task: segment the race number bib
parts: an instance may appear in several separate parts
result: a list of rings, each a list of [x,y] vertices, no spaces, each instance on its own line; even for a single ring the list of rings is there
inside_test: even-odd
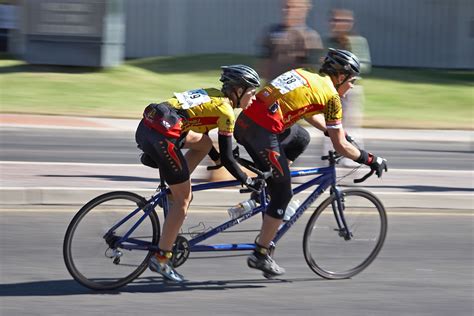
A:
[[[174,93],[178,101],[182,104],[182,108],[184,109],[188,109],[211,101],[210,97],[204,89],[197,89],[179,93]]]
[[[294,70],[291,70],[281,75],[274,79],[271,83],[274,87],[278,88],[281,94],[285,94],[297,88],[305,85],[307,81]]]

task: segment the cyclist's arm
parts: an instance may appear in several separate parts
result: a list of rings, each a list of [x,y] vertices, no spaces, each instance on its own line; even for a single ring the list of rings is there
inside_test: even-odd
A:
[[[344,156],[353,160],[357,160],[360,157],[361,153],[356,147],[349,143],[346,139],[345,133],[342,127],[338,128],[328,128],[327,130],[328,134],[337,153],[341,154]]]
[[[326,126],[325,119],[323,114],[316,114],[305,119],[306,121],[313,126],[323,132],[326,132]]]
[[[245,184],[248,177],[247,174],[243,172],[237,163],[233,156],[232,149],[232,135],[225,135],[218,133],[218,139],[220,154],[221,163],[235,178]]]
[[[210,156],[211,160],[213,160],[216,165],[220,165],[221,164],[220,155],[219,153],[213,145],[211,149],[208,154],[209,158]]]

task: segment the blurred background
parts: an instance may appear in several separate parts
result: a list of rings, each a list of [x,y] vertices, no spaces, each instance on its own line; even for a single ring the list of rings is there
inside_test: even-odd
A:
[[[0,315],[62,315],[74,305],[74,315],[108,314],[135,315],[139,303],[140,311],[151,314],[210,315],[320,315],[473,315],[474,207],[473,111],[474,99],[474,0],[35,0],[0,0]],[[390,170],[380,178],[372,177],[360,185],[351,181],[364,175],[369,169],[338,168],[339,185],[344,188],[363,186],[382,200],[389,214],[389,234],[382,252],[366,272],[354,279],[328,282],[315,277],[304,262],[300,244],[306,220],[301,220],[285,238],[276,254],[287,269],[287,279],[267,281],[247,268],[242,258],[199,257],[179,270],[192,281],[183,286],[166,286],[147,272],[135,283],[117,292],[93,293],[77,284],[65,270],[62,253],[63,234],[75,213],[84,203],[105,192],[124,189],[148,197],[156,191],[158,172],[141,164],[133,133],[147,104],[168,99],[176,92],[199,88],[220,87],[220,65],[242,63],[255,67],[265,80],[271,80],[273,71],[295,66],[318,67],[321,55],[334,46],[355,51],[363,63],[363,78],[343,101],[345,125],[361,133],[355,137],[365,148],[387,159]],[[233,190],[212,190],[195,194],[185,226],[188,232],[229,219],[226,209],[247,198]],[[318,159],[326,149],[325,136],[310,127],[311,143],[292,168],[311,168],[325,164]],[[193,182],[210,181],[209,158],[192,175]],[[237,239],[253,243],[256,233],[243,229]],[[249,223],[251,230],[260,225],[258,221]]]
[[[1,111],[5,113],[27,113],[139,118],[144,106],[152,101],[168,98],[172,92],[195,88],[199,86],[219,86],[219,66],[232,63],[245,63],[258,68],[262,53],[262,39],[268,27],[283,20],[285,1],[277,0],[57,0],[0,0],[0,45]],[[334,9],[346,9],[353,13],[353,32],[365,38],[369,46],[372,69],[360,83],[364,88],[363,127],[374,127],[472,129],[472,109],[474,98],[474,2],[467,0],[437,0],[417,1],[363,0],[355,1],[311,0],[306,25],[319,34],[326,50],[326,39],[331,33],[331,15]]]

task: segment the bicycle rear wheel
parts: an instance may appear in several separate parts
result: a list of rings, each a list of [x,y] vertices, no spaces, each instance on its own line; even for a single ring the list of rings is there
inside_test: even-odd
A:
[[[340,231],[333,210],[332,204],[336,202],[336,197],[332,195],[320,204],[309,220],[304,233],[303,248],[305,259],[310,268],[321,277],[328,279],[340,279],[349,278],[363,271],[376,257],[382,248],[387,232],[387,219],[385,210],[379,199],[371,193],[364,190],[355,189],[342,191],[344,214],[347,225],[353,236],[347,241]]]
[[[97,197],[82,207],[72,220],[66,232],[63,247],[63,254],[66,266],[72,277],[82,285],[95,290],[109,290],[121,287],[132,281],[145,271],[147,264],[152,252],[145,250],[126,250],[119,247],[111,249],[104,236],[112,227],[138,207],[143,208],[146,204],[146,200],[138,195],[130,192],[117,192],[108,193]],[[133,243],[139,242],[145,245],[157,245],[160,235],[160,228],[158,216],[153,210],[130,236],[128,240],[133,239]],[[120,226],[116,228],[111,238],[121,237],[132,227],[143,214],[142,210]]]

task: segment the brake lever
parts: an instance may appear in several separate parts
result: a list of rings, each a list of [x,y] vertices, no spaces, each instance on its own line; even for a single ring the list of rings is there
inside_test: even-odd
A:
[[[337,153],[338,152],[333,151],[333,155],[335,160],[338,160],[343,157],[342,155]],[[330,156],[331,155],[323,155],[325,156],[321,156],[321,160],[329,160]]]
[[[375,173],[375,170],[371,170],[371,171],[361,178],[357,179],[353,179],[354,183],[359,183],[363,182],[370,177]]]
[[[238,159],[240,156],[240,151],[238,146],[236,146],[232,151],[232,152],[234,159]]]
[[[360,149],[360,147],[358,143],[356,141],[354,137],[349,134],[346,133],[345,137],[348,142],[358,149]]]

